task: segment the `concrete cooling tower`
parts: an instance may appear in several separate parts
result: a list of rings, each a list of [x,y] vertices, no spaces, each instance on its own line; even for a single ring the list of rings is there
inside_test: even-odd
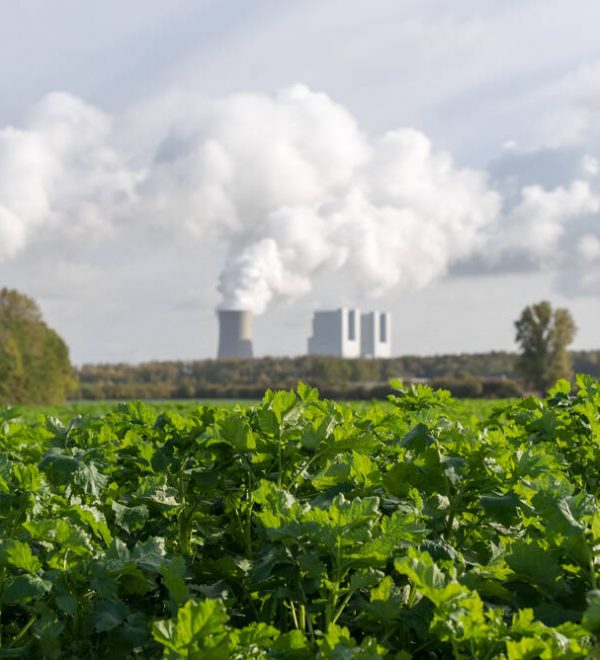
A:
[[[231,358],[253,358],[252,337],[252,312],[244,310],[218,310],[219,326],[218,359]]]

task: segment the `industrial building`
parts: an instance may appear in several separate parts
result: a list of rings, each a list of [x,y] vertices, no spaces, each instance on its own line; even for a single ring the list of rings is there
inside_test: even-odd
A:
[[[361,314],[360,309],[350,308],[341,309],[316,311],[312,322],[313,330],[308,342],[308,354],[313,355],[320,355],[350,358],[366,357],[371,358],[391,358],[391,316],[389,312],[372,311]],[[221,359],[237,358],[248,359],[253,357],[252,330],[252,313],[247,310],[218,310],[219,334],[217,357]]]
[[[316,311],[313,318],[313,332],[308,341],[308,354],[313,355],[325,355],[348,358],[365,357],[391,357],[391,315],[387,312],[370,312],[361,314],[359,309],[340,308],[336,310]]]
[[[315,312],[313,319],[313,333],[308,342],[308,353],[312,355],[326,355],[342,357],[359,357],[361,352],[360,325],[360,312],[356,309],[340,308],[342,309]]]
[[[361,357],[386,358],[391,357],[391,314],[388,312],[379,312],[374,311],[361,314]]]
[[[252,312],[245,310],[218,310],[219,328],[218,359],[233,358],[253,358],[252,333]]]

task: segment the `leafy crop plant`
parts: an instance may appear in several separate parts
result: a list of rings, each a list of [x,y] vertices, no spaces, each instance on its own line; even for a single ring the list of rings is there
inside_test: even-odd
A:
[[[560,380],[545,400],[531,398],[503,404],[483,415],[467,417],[448,393],[421,386],[398,389],[388,403],[355,408],[319,398],[318,391],[301,383],[295,391],[267,392],[261,404],[241,409],[204,405],[178,412],[160,413],[140,403],[123,404],[103,416],[77,415],[67,423],[9,408],[0,411],[0,658],[307,658],[338,659],[479,658],[600,658],[600,595],[598,569],[600,541],[600,383],[580,376],[575,387]]]

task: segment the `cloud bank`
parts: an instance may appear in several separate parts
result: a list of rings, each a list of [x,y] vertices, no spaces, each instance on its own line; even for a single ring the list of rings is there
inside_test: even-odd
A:
[[[51,237],[75,241],[106,236],[112,231],[117,209],[133,201],[138,174],[127,167],[125,156],[110,143],[112,120],[99,110],[68,94],[56,93],[47,96],[27,115],[21,127],[0,128],[0,259],[14,257],[34,240]]]
[[[173,95],[141,105],[114,118],[68,94],[52,94],[44,98],[18,125],[0,129],[0,259],[11,259],[37,241],[91,241],[117,235],[121,227],[140,232],[156,232],[157,240],[172,240],[175,251],[180,240],[227,245],[227,258],[217,284],[223,308],[245,308],[261,314],[274,298],[293,298],[309,292],[318,276],[340,270],[361,294],[376,296],[387,291],[423,288],[463,262],[509,264],[517,256],[537,269],[577,265],[585,282],[594,282],[600,259],[599,197],[595,180],[599,167],[593,154],[586,154],[576,175],[562,185],[520,184],[518,178],[505,185],[491,179],[487,172],[458,167],[448,153],[435,148],[425,134],[407,127],[373,137],[365,134],[349,111],[326,96],[297,84],[274,95],[238,94],[216,100]]]

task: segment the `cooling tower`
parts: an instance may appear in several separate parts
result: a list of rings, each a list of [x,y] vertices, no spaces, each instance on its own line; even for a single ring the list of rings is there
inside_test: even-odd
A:
[[[219,334],[218,359],[231,358],[253,358],[252,337],[252,312],[243,310],[218,310],[219,324]]]

